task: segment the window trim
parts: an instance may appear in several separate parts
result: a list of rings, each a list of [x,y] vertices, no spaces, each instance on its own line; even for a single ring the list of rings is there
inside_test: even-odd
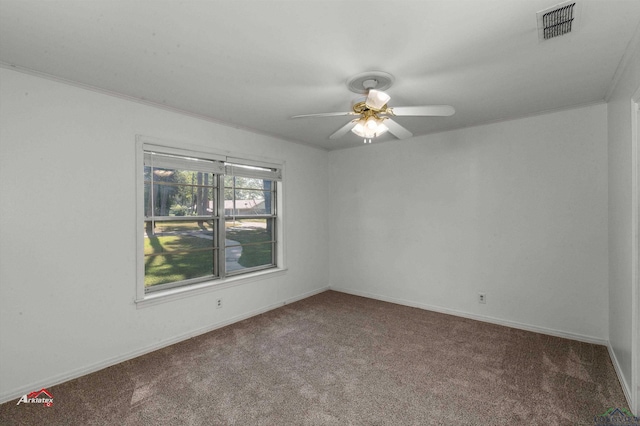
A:
[[[283,161],[226,151],[220,151],[206,147],[164,140],[147,136],[137,135],[135,147],[136,151],[136,259],[136,273],[134,302],[137,308],[144,307],[244,284],[281,275],[287,270],[285,263],[285,250],[286,246],[283,223],[283,201],[286,197],[284,191],[285,162]],[[274,222],[275,228],[275,267],[257,269],[207,280],[184,284],[151,292],[145,292],[144,279],[144,240],[143,236],[144,226],[144,176],[143,172],[145,151],[155,150],[162,153],[234,163],[260,167],[266,167],[280,170],[279,181],[273,181],[276,185],[276,214]],[[218,249],[223,253],[226,247],[222,246]],[[217,201],[224,206],[224,199]],[[224,209],[220,217],[224,219]]]

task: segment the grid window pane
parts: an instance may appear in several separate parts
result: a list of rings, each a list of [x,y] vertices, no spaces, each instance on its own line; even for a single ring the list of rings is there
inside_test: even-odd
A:
[[[274,265],[274,246],[275,242],[274,233],[274,219],[270,218],[265,218],[259,219],[227,220],[226,225],[225,258],[227,271],[231,272],[243,269]]]
[[[145,186],[144,190],[145,204],[145,217],[154,216],[158,217],[165,216],[193,216],[214,215],[216,210],[215,195],[216,178],[214,174],[195,171],[177,169],[145,167]]]
[[[161,222],[145,221],[144,248],[145,270],[145,287],[197,278],[214,276],[214,258],[217,252],[214,236],[215,228],[215,221],[179,221]]]
[[[273,205],[275,201],[274,193],[275,185],[273,181],[262,179],[225,176],[225,198],[224,207],[226,216],[261,215],[270,215],[274,214]]]

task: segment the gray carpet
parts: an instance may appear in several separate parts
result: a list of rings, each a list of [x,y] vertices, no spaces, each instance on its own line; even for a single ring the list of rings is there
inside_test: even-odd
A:
[[[583,343],[329,291],[48,389],[55,398],[52,408],[37,404],[17,404],[17,400],[0,405],[1,425],[547,425],[594,425],[593,418],[611,407],[628,408],[605,346]]]

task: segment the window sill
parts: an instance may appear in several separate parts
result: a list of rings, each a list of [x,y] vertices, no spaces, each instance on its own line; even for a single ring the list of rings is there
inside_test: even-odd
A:
[[[234,276],[228,277],[222,280],[217,280],[200,283],[187,286],[168,289],[147,294],[141,299],[136,299],[135,304],[138,309],[147,307],[171,301],[232,287],[256,281],[275,277],[283,275],[288,270],[285,268],[274,268],[266,270]]]

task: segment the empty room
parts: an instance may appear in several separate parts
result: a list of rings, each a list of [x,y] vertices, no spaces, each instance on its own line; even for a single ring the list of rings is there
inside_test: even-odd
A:
[[[640,425],[640,355],[639,206],[640,0],[318,1],[0,0],[0,425]]]

